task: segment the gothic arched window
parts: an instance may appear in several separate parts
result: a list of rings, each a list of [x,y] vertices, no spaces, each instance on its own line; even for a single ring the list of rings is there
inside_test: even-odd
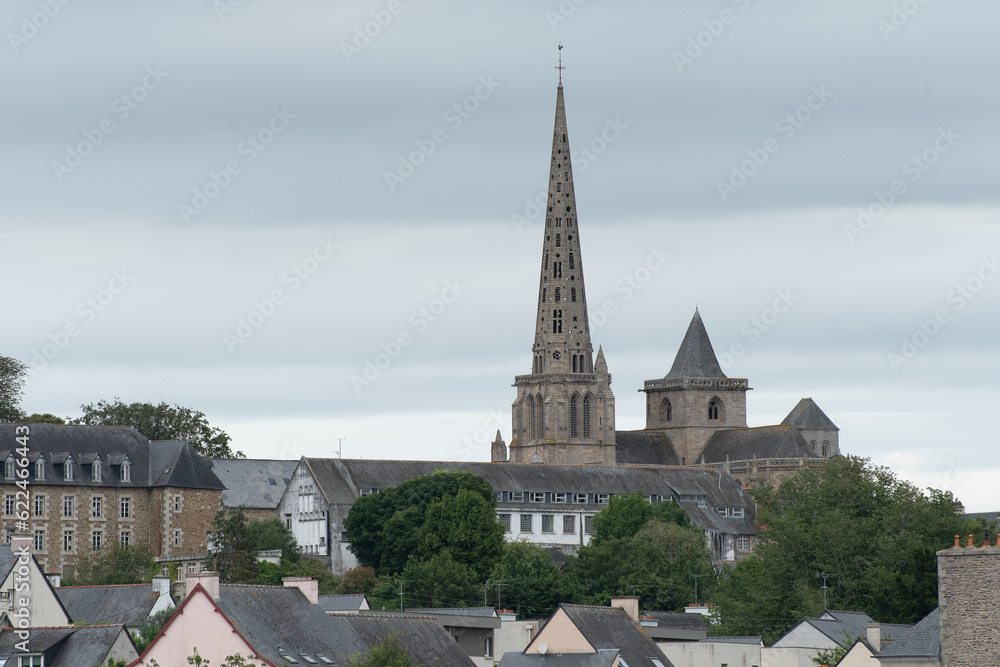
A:
[[[545,427],[544,414],[544,403],[541,395],[539,395],[537,402],[538,428],[536,439],[540,441],[544,438]]]
[[[822,446],[822,456],[827,458],[830,454],[829,453],[829,445],[830,445],[829,441],[824,440]]]
[[[528,430],[529,440],[534,440],[535,436],[537,423],[536,414],[536,408],[534,396],[528,396],[528,411],[529,419]]]
[[[591,395],[584,396],[583,407],[582,429],[584,438],[591,438]]]
[[[671,402],[666,397],[662,402],[660,408],[660,418],[662,422],[668,422],[672,421],[672,407]]]
[[[709,402],[708,412],[708,416],[709,420],[720,420],[720,410],[721,404],[718,398],[714,398]]]
[[[578,438],[578,411],[579,397],[575,395],[571,398],[570,407],[570,438]],[[574,365],[575,367],[576,358],[574,355]]]
[[[561,300],[561,288],[557,287],[555,289],[555,302],[560,302]]]
[[[555,246],[557,247],[561,247],[561,234],[556,234],[555,242]]]

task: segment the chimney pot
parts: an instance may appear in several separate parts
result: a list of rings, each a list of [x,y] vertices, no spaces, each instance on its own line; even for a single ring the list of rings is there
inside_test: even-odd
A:
[[[959,535],[955,535],[955,540],[954,547],[959,547],[960,545],[960,539]],[[1000,536],[998,536],[998,540],[1000,540]]]
[[[970,548],[974,547],[972,534],[968,534],[968,547]]]

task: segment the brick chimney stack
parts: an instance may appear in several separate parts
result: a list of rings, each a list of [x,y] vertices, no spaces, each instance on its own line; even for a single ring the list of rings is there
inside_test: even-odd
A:
[[[311,604],[318,604],[318,580],[308,577],[284,577],[282,580],[284,587],[289,588],[294,587],[299,588]]]
[[[867,624],[866,637],[868,643],[876,652],[881,651],[881,632],[880,625],[877,621],[872,621]]]
[[[220,601],[220,581],[218,572],[203,571],[201,572],[188,573],[186,576],[186,595],[190,595],[196,585],[200,584],[215,602]]]
[[[639,602],[639,598],[631,596],[616,596],[611,598],[611,608],[622,608],[634,622],[638,622]]]

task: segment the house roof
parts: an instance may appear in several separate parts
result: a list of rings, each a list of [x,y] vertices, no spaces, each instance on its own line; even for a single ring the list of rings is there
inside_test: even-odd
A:
[[[811,626],[830,640],[845,649],[851,646],[857,638],[866,637],[868,624],[873,620],[866,613],[831,610],[827,610],[820,618],[813,618],[805,619],[797,628],[804,624]],[[881,624],[881,636],[883,640],[892,637],[897,637],[913,626],[893,624]]]
[[[18,561],[18,557],[14,552],[11,544],[2,544],[0,547],[0,583],[5,581]],[[36,557],[32,554],[31,559],[40,574],[41,572],[46,585],[52,596],[69,623],[75,620],[65,607],[55,591],[49,578],[45,576]],[[1,612],[0,616],[4,616]]]
[[[408,613],[450,615],[489,618],[494,618],[498,617],[495,609],[491,607],[473,607],[459,608],[430,608],[414,609],[408,610]]]
[[[720,366],[700,315],[696,309],[670,370],[665,377],[666,379],[683,378],[727,378]]]
[[[31,628],[28,644],[29,653],[43,652],[46,656],[45,667],[100,667],[123,631],[128,638],[128,632],[120,625],[103,626],[49,627]],[[15,644],[21,641],[12,629],[0,629],[0,659],[15,656]]]
[[[623,609],[617,608],[582,605],[561,604],[560,607],[592,646],[597,649],[618,649],[621,657],[629,667],[655,667],[651,659],[656,659],[665,667],[672,667],[672,664],[652,639],[639,629],[636,624]],[[544,628],[536,636],[541,636]]]
[[[151,442],[131,426],[99,426],[63,424],[32,424],[30,428],[31,447],[43,453],[44,459],[44,480],[32,481],[46,485],[84,487],[90,486],[127,488],[161,486],[192,488],[223,489],[222,483],[212,472],[207,460],[200,457],[188,443],[163,441]],[[17,423],[0,423],[0,442],[14,442]],[[101,481],[95,483],[90,465],[84,470],[81,462],[99,457],[101,461]],[[65,480],[62,465],[70,456],[76,464],[72,480]],[[122,482],[120,464],[127,456],[131,464],[129,482]],[[0,460],[7,455],[0,451]],[[112,461],[118,462],[112,469]]]
[[[796,428],[810,430],[828,430],[839,431],[839,429],[819,407],[811,398],[803,398],[799,402],[781,423],[794,425]]]
[[[360,610],[366,598],[365,594],[341,594],[339,595],[322,595],[318,596],[318,605],[325,611],[356,611]]]
[[[940,623],[939,610],[935,609],[907,631],[899,635],[891,642],[885,645],[885,649],[878,653],[878,658],[938,657],[940,650]]]
[[[275,586],[220,584],[220,599],[216,604],[237,630],[259,654],[278,665],[307,655],[320,662],[310,664],[343,664],[388,634],[398,632],[409,654],[418,662],[437,665],[439,657],[447,665],[472,665],[471,660],[443,628],[431,619],[409,617],[357,616],[328,616],[320,606],[311,604],[299,589]]]
[[[728,459],[732,461],[771,458],[815,458],[806,441],[796,427],[788,424],[761,427],[728,429],[716,431],[709,440],[702,453],[702,460],[706,463],[723,463]]]
[[[615,431],[616,457],[619,465],[654,465],[675,466],[680,465],[680,460],[666,435],[661,432],[639,431]]]
[[[159,594],[153,591],[152,584],[60,587],[54,590],[74,622],[83,622],[94,625],[101,624],[125,625],[129,627],[137,627],[148,617],[157,600]]]
[[[646,611],[640,613],[640,621],[644,618],[651,618],[657,621],[659,627],[677,629],[702,630],[706,630],[705,616],[698,614],[676,612]]]
[[[704,643],[729,643],[738,644],[763,645],[763,638],[759,636],[731,637],[715,636],[711,637],[708,637],[700,641]]]
[[[518,651],[505,652],[499,663],[502,667],[612,667],[620,653],[616,650],[600,650],[594,653],[574,654],[557,654],[551,653],[539,654],[535,653],[529,654]]]
[[[283,493],[298,463],[297,460],[225,459],[213,458],[211,462],[213,471],[227,489],[223,493],[223,503],[230,508],[242,505],[250,509],[276,509]]]

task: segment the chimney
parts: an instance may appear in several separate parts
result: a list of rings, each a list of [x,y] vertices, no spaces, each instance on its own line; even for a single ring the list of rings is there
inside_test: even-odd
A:
[[[877,652],[881,651],[881,635],[880,624],[874,620],[867,623],[866,638],[869,645]]]
[[[294,587],[300,589],[311,604],[318,604],[318,580],[308,577],[284,577],[282,580],[284,587],[289,588]]]
[[[153,592],[158,594],[161,597],[170,597],[171,582],[169,576],[160,574],[157,574],[152,579],[152,586]]]
[[[622,608],[634,622],[638,622],[639,602],[639,598],[631,596],[616,596],[611,598],[611,608]]]
[[[186,578],[186,594],[190,595],[196,585],[200,584],[215,602],[220,600],[220,585],[219,572],[203,571],[201,572],[187,573]]]

